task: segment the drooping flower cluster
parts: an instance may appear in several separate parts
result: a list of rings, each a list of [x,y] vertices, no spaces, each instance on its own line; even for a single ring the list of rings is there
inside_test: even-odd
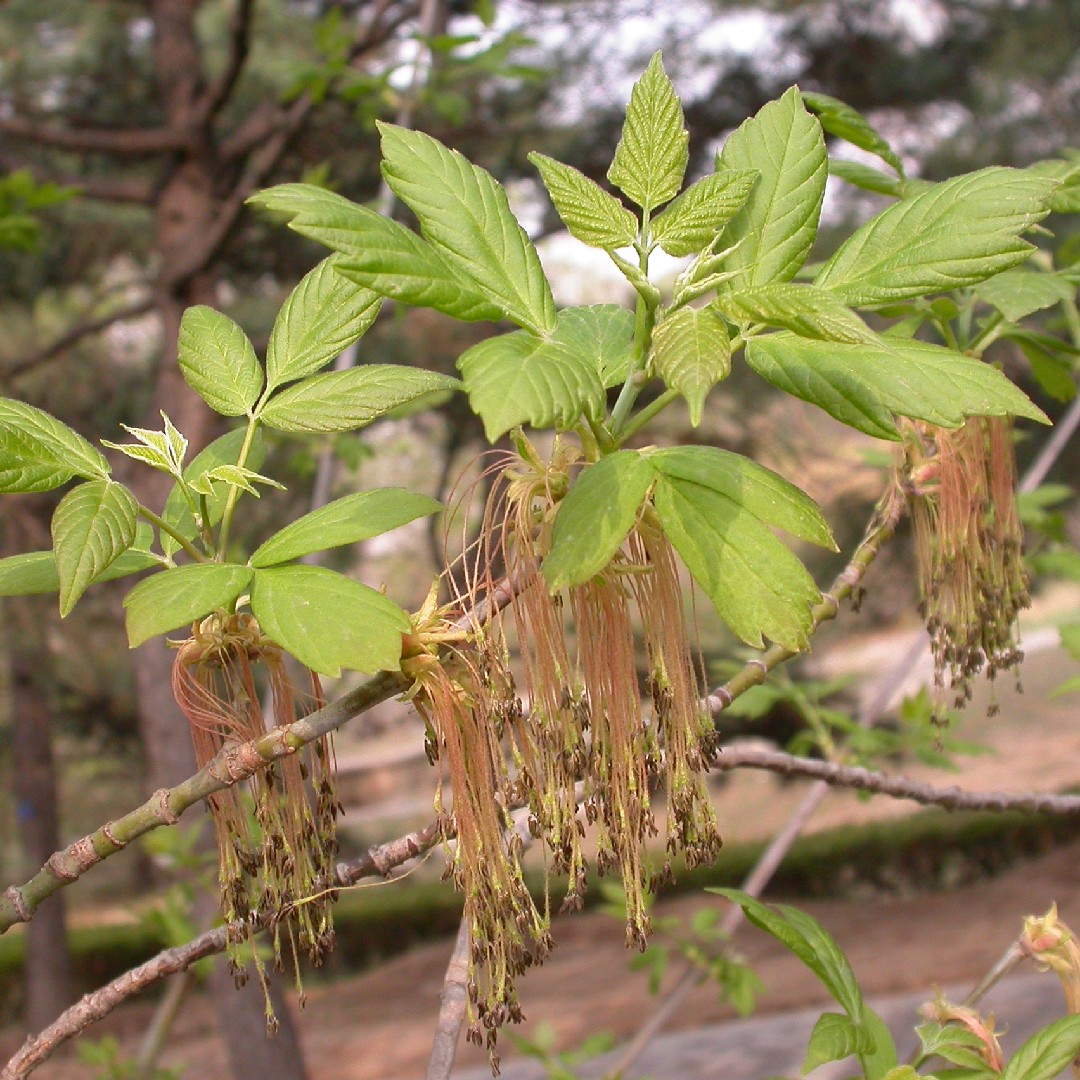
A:
[[[433,722],[441,757],[449,768],[460,853],[465,845],[461,829],[475,830],[474,816],[486,813],[493,818],[488,831],[509,829],[504,807],[511,801],[528,806],[530,828],[551,850],[550,872],[569,877],[563,907],[580,907],[587,865],[586,828],[594,825],[597,869],[620,871],[627,900],[628,942],[643,946],[649,929],[645,893],[649,880],[643,845],[658,831],[652,795],[664,773],[668,781],[667,832],[669,853],[696,863],[713,857],[721,844],[703,778],[712,751],[713,727],[703,706],[674,555],[646,505],[632,533],[610,564],[586,583],[552,595],[541,573],[557,508],[580,454],[567,443],[557,443],[547,463],[525,442],[519,455],[501,457],[477,543],[465,555],[462,606],[469,609],[490,590],[501,573],[516,585],[516,595],[505,614],[480,636],[485,669],[455,681],[470,688],[459,700],[474,718]],[[458,853],[455,864],[468,898],[502,904],[519,922],[527,908],[508,884],[498,895],[470,880],[472,872]],[[446,731],[466,726],[472,746],[482,746],[483,766],[458,764]],[[511,643],[520,656],[525,707],[517,706],[508,667]],[[648,677],[639,679],[634,612],[644,631]],[[439,691],[418,674],[425,716],[434,713]],[[534,940],[546,948],[546,927],[527,918]],[[492,927],[507,916],[474,915],[474,927]],[[499,734],[505,734],[511,771],[503,775]],[[652,716],[642,709],[642,690],[652,699]],[[506,965],[500,956],[489,953],[484,962]],[[479,768],[485,782],[475,784],[469,774]],[[492,877],[491,862],[474,872]],[[496,862],[495,878],[511,873]],[[503,992],[488,975],[487,989]],[[459,789],[466,793],[459,812]]]
[[[234,784],[208,797],[217,838],[223,914],[227,923],[243,926],[262,912],[283,912],[272,924],[275,964],[282,968],[285,938],[295,966],[302,951],[317,965],[332,946],[333,859],[337,849],[335,823],[339,807],[335,791],[332,742],[326,736],[254,773],[244,786]],[[179,644],[172,675],[174,696],[190,724],[199,768],[212,763],[222,750],[226,752],[221,779],[228,781],[228,751],[260,737],[271,727],[287,727],[297,719],[298,698],[309,698],[315,708],[324,703],[317,675],[309,673],[310,689],[301,696],[290,681],[281,649],[264,637],[256,619],[248,613],[215,613],[194,627],[192,637]],[[241,932],[230,945],[230,961],[239,981],[244,979]],[[255,673],[264,672],[273,716],[264,715]],[[265,971],[254,947],[249,952],[261,980],[265,981]]]
[[[923,425],[908,427],[906,442],[907,464],[923,611],[933,648],[936,681],[942,686],[947,676],[958,707],[971,699],[973,678],[984,669],[989,678],[1018,665],[1022,657],[1016,631],[1016,617],[1031,601],[1023,558],[1023,538],[1015,501],[1015,460],[1011,420],[1006,417],[973,417],[955,431]]]

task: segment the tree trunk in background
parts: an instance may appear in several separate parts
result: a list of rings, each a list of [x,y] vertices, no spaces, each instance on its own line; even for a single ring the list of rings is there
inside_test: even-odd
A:
[[[56,779],[50,729],[50,710],[41,670],[33,670],[24,657],[17,656],[10,647],[14,640],[26,641],[24,633],[6,633],[0,656],[0,723],[6,723],[12,732],[12,760],[18,836],[26,869],[32,874],[60,847]],[[66,931],[66,901],[62,891],[44,901],[27,927],[24,977],[26,1026],[30,1032],[37,1032],[54,1020],[74,999],[71,962]],[[20,630],[27,630],[26,619],[18,620],[13,610],[16,602],[7,601],[9,628],[18,621]]]

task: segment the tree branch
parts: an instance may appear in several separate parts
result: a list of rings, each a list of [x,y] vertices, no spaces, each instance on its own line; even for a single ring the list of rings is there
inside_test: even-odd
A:
[[[1036,792],[968,792],[956,786],[940,787],[899,775],[890,775],[862,767],[848,766],[833,762],[803,758],[782,752],[738,747],[725,747],[715,761],[714,767],[723,770],[750,768],[820,779],[831,787],[848,787],[953,810],[1021,811],[1059,815],[1080,814],[1080,796],[1047,794]]]
[[[86,337],[104,330],[118,322],[141,315],[152,309],[154,305],[153,297],[145,297],[107,315],[78,322],[62,335],[47,346],[5,368],[0,368],[0,375],[5,379],[16,378],[57,357]]]
[[[183,149],[189,141],[184,135],[166,127],[151,129],[104,129],[78,128],[70,129],[54,127],[37,120],[30,120],[19,117],[0,117],[0,134],[53,148],[88,153],[100,153],[127,157],[153,156]]]
[[[29,1037],[0,1073],[0,1080],[20,1080],[42,1063],[61,1045],[107,1015],[126,1000],[162,979],[186,970],[199,960],[225,951],[231,931],[251,929],[238,923],[233,927],[217,927],[198,936],[186,944],[164,950],[151,959],[123,974],[101,988],[86,995],[35,1036]],[[347,886],[369,876],[387,876],[395,868],[432,847],[440,835],[439,823],[433,822],[423,828],[372,849],[354,860],[336,866],[336,885]],[[267,913],[257,924],[256,929],[264,929],[278,913]]]
[[[228,101],[242,72],[250,50],[252,18],[255,0],[236,0],[229,27],[229,38],[226,64],[221,73],[207,89],[196,110],[203,124],[211,122]]]

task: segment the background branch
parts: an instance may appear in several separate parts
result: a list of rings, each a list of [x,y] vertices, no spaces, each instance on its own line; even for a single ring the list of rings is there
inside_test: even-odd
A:
[[[226,64],[217,78],[210,84],[197,108],[202,123],[209,123],[227,103],[243,70],[250,48],[254,0],[237,0],[229,24],[229,35]]]
[[[32,120],[19,117],[0,117],[0,134],[53,148],[88,153],[98,152],[118,156],[152,156],[183,149],[188,142],[181,134],[166,127],[150,129],[69,129],[50,126],[36,119]]]

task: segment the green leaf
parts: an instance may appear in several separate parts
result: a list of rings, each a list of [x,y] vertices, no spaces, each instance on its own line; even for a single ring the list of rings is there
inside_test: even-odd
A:
[[[633,214],[614,197],[578,170],[537,152],[528,155],[530,161],[538,170],[560,218],[572,236],[588,245],[606,250],[612,250],[631,246],[637,238],[638,223]]]
[[[984,1053],[987,1045],[974,1032],[958,1023],[928,1022],[917,1026],[916,1031],[919,1037],[923,1055],[927,1057],[938,1056],[955,1065],[981,1074],[988,1070]],[[991,1070],[991,1076],[997,1075]]]
[[[1031,172],[1057,180],[1060,185],[1054,189],[1051,199],[1051,211],[1055,213],[1080,213],[1080,161],[1074,160],[1050,159],[1034,163],[1028,168]]]
[[[14,596],[44,594],[59,591],[60,581],[54,553],[49,551],[23,553],[0,560],[0,596]],[[160,564],[154,556],[142,551],[128,550],[111,563],[103,572],[96,576],[91,584],[118,579]]]
[[[344,260],[339,256],[332,256],[321,262],[299,282],[277,315],[267,346],[266,361],[268,388],[272,390],[283,384],[313,374],[361,337],[376,319],[382,300],[380,294],[369,289],[359,288],[335,271],[335,267]]]
[[[371,673],[380,670],[399,670],[403,633],[411,629],[408,615],[379,592],[333,571],[319,567],[297,565],[255,570],[250,603],[264,633],[306,666],[323,675],[338,677],[342,668]]]
[[[256,483],[267,485],[284,491],[286,486],[273,479],[246,467],[233,464],[222,464],[206,471],[201,477],[191,482],[189,486],[200,495],[213,496],[215,491],[214,483],[222,483],[260,498],[261,494],[255,486]]]
[[[526,423],[538,428],[556,425],[565,428],[573,427],[584,414],[598,418],[605,398],[596,357],[578,348],[573,333],[569,342],[540,338],[524,331],[516,331],[484,340],[466,351],[457,361],[472,408],[483,420],[487,438],[492,442],[513,427]]]
[[[749,366],[780,389],[819,406],[845,424],[879,438],[899,440],[892,414],[907,416],[945,427],[958,427],[968,415],[1011,415],[1049,422],[1043,413],[999,371],[983,362],[942,347],[921,342],[879,337],[875,344],[848,344],[809,340],[784,332],[755,339],[747,346],[746,357]]]
[[[539,335],[553,330],[555,323],[554,301],[534,246],[511,212],[504,188],[487,172],[426,134],[379,122],[384,159],[383,174],[390,188],[417,216],[424,235],[446,262],[478,287],[511,320]]]
[[[619,143],[607,175],[609,180],[647,213],[672,199],[680,190],[688,161],[688,134],[685,129],[683,112],[672,83],[664,71],[660,52],[656,52],[645,71],[632,90]]]
[[[889,144],[869,123],[862,115],[849,105],[829,95],[802,91],[801,95],[804,103],[809,110],[816,115],[826,133],[841,138],[855,146],[879,157],[889,165],[903,178],[904,174],[903,164]]]
[[[550,552],[543,564],[543,572],[551,591],[584,583],[607,566],[636,522],[643,501],[656,475],[648,461],[635,451],[623,450],[609,455],[584,470],[576,480],[561,503],[555,521]]]
[[[867,1030],[846,1015],[826,1012],[820,1015],[812,1032],[801,1071],[803,1075],[822,1065],[858,1054],[866,1054],[874,1049]]]
[[[1068,358],[1044,349],[1034,342],[1023,337],[1019,337],[1015,339],[1030,364],[1032,374],[1044,392],[1056,400],[1064,402],[1070,401],[1076,396],[1077,386],[1072,363]]]
[[[125,598],[126,624],[130,647],[135,648],[152,638],[187,625],[219,609],[228,609],[245,590],[254,573],[251,567],[228,563],[206,562],[174,567],[153,575],[138,583]]]
[[[52,517],[51,527],[59,584],[60,613],[63,618],[70,612],[91,582],[133,544],[136,531],[138,504],[126,487],[106,479],[83,483],[71,490],[59,503]]]
[[[205,305],[197,305],[187,309],[182,317],[179,336],[179,363],[185,379],[210,407],[222,415],[236,416],[248,413],[256,403],[263,388],[263,373],[251,344],[241,328],[229,317]]]
[[[350,370],[315,375],[289,387],[274,396],[260,413],[260,418],[268,427],[287,432],[339,432],[362,428],[392,410],[433,392],[453,389],[459,386],[457,380],[435,372],[400,365],[364,365]]]
[[[683,307],[661,321],[654,329],[650,361],[655,372],[670,388],[679,392],[687,400],[692,425],[696,427],[701,421],[705,399],[712,388],[729,374],[731,366],[731,342],[724,322],[714,309]]]
[[[1001,1074],[1001,1080],[1052,1080],[1059,1075],[1080,1052],[1080,1016],[1072,1015],[1055,1021],[1033,1035],[1014,1053]]]
[[[1080,582],[1080,552],[1070,548],[1063,548],[1058,550],[1032,555],[1031,564],[1036,573],[1057,577],[1071,581]]]
[[[799,336],[850,343],[876,341],[877,337],[858,315],[831,292],[812,285],[789,283],[778,283],[749,290],[723,294],[716,304],[731,321],[757,323],[788,329]]]
[[[1025,261],[1035,248],[1019,235],[1046,216],[1054,182],[1017,169],[989,168],[941,182],[885,209],[846,240],[818,273],[814,284],[829,288],[851,305],[875,305],[971,285]]]
[[[829,173],[860,189],[896,198],[902,197],[906,190],[905,181],[863,163],[829,158]]]
[[[820,123],[804,109],[798,90],[793,86],[779,99],[765,105],[756,116],[745,121],[727,140],[718,159],[718,168],[756,170],[760,175],[745,205],[729,223],[725,238],[731,243],[741,239],[741,245],[725,259],[724,269],[741,271],[728,285],[733,290],[790,280],[805,261],[814,242],[828,172],[826,148]]]
[[[242,426],[215,440],[195,457],[184,470],[183,476],[188,485],[198,484],[207,473],[225,465],[233,465],[237,461],[246,433]],[[188,539],[195,539],[198,530],[178,483],[170,490],[161,517]],[[205,524],[210,528],[221,520],[228,492],[226,486],[214,490],[207,500],[208,520]],[[265,462],[267,450],[265,436],[257,428],[246,459],[250,468],[257,469]],[[179,544],[166,533],[161,533],[160,540],[163,552],[170,557],[179,549]]]
[[[759,517],[735,500],[703,486],[671,476],[658,477],[653,500],[665,532],[696,581],[707,594],[722,619],[743,642],[762,648],[764,635],[787,648],[797,652],[807,647],[812,629],[811,607],[820,600],[820,594],[806,569]]]
[[[864,1001],[850,964],[831,936],[810,916],[788,905],[768,905],[739,889],[718,887],[705,890],[725,897],[741,907],[750,922],[771,935],[794,954],[814,972],[853,1021],[861,1023],[865,1010]]]
[[[706,250],[717,240],[724,227],[745,203],[758,176],[757,171],[724,169],[703,178],[692,185],[681,194],[652,221],[650,226],[651,236],[668,254],[678,257],[694,255]]]
[[[704,446],[682,446],[656,451],[649,457],[653,465],[665,475],[698,484],[744,506],[746,510],[768,525],[782,529],[792,536],[834,551],[838,549],[828,525],[815,501],[780,475],[737,453]]]
[[[564,344],[579,355],[592,355],[594,359],[605,387],[619,385],[625,380],[633,350],[634,312],[617,305],[605,304],[567,308],[559,312],[556,330],[551,336],[553,340]]]
[[[1080,623],[1073,623],[1060,626],[1059,631],[1062,648],[1075,660],[1080,661]]]
[[[69,427],[42,410],[13,399],[0,397],[0,492],[36,492],[52,490],[76,476],[92,479],[108,477],[109,464],[100,452]]]
[[[1076,295],[1076,286],[1063,278],[1054,274],[1037,272],[1025,269],[1012,269],[996,275],[977,285],[974,290],[977,297],[996,308],[1010,321],[1015,322],[1037,311],[1046,309],[1060,302],[1074,299]]]
[[[352,283],[412,306],[430,307],[464,321],[500,321],[505,315],[475,284],[454,270],[424,239],[398,223],[324,189],[304,184],[285,184],[270,189],[251,199],[271,209],[295,216],[289,227],[343,254],[343,258],[334,266],[336,271]]]
[[[257,548],[250,561],[254,567],[261,568],[297,559],[312,553],[358,542],[393,530],[419,517],[435,513],[442,508],[442,504],[432,498],[400,488],[385,488],[347,496],[303,516],[281,530]]]

